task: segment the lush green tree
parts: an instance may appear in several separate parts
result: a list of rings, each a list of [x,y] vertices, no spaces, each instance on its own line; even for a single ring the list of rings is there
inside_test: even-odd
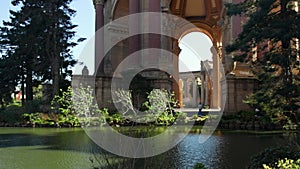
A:
[[[73,0],[43,0],[43,12],[42,16],[44,22],[43,23],[45,27],[45,56],[49,59],[51,71],[51,75],[53,83],[53,95],[59,94],[60,84],[65,84],[61,82],[63,82],[65,78],[71,75],[70,66],[73,66],[76,62],[73,60],[72,55],[70,48],[75,46],[78,44],[71,41],[76,32],[72,30],[77,26],[72,24],[71,17],[75,14],[75,10],[71,9],[69,5]]]
[[[283,116],[291,117],[295,121],[297,121],[297,111],[300,107],[300,72],[299,58],[299,48],[297,49],[297,44],[300,37],[300,15],[295,8],[297,3],[295,0],[258,0],[245,0],[244,2],[233,4],[226,4],[228,16],[239,15],[247,18],[247,22],[243,25],[243,30],[232,44],[226,47],[226,52],[233,53],[235,61],[242,61],[252,64],[254,72],[257,76],[261,88],[255,93],[249,96],[246,102],[256,108],[258,108],[272,116],[282,117]]]
[[[0,76],[2,95],[8,96],[15,90],[14,87],[7,87],[8,81],[21,83],[23,91],[25,91],[25,79],[26,63],[24,53],[24,48],[26,44],[21,44],[24,42],[22,38],[24,38],[24,31],[23,24],[19,22],[17,18],[20,18],[21,15],[20,12],[15,12],[11,11],[11,22],[3,22],[4,26],[0,28],[0,33],[1,39],[0,43],[1,51]],[[11,85],[16,85],[16,83]]]
[[[13,0],[12,4],[21,8],[17,11],[10,11],[10,21],[4,22],[4,26],[0,30],[0,34],[1,38],[0,42],[2,51],[2,56],[12,63],[11,67],[4,67],[3,69],[7,72],[9,71],[4,69],[14,69],[17,76],[12,75],[11,78],[24,86],[26,85],[26,100],[33,100],[33,87],[43,83],[51,82],[53,86],[53,96],[58,95],[59,93],[59,89],[69,85],[68,81],[72,73],[71,68],[76,62],[73,58],[71,48],[77,45],[77,42],[83,41],[83,38],[78,39],[76,43],[74,40],[75,31],[73,30],[77,25],[72,24],[71,17],[75,15],[75,10],[71,9],[69,6],[72,0]]]
[[[12,92],[15,90],[15,85],[16,87],[17,83],[15,76],[17,76],[13,69],[11,69],[10,65],[12,65],[11,60],[8,59],[3,57],[4,58],[0,58],[0,78],[1,76],[0,83],[0,100],[1,108],[5,108],[5,104],[10,102],[12,98],[11,97]]]

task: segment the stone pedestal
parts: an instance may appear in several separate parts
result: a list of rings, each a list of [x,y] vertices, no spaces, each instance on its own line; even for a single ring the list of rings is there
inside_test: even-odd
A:
[[[97,76],[95,80],[95,90],[96,98],[99,108],[107,108],[111,110],[113,110],[115,109],[113,103],[111,93],[111,81],[112,77],[98,76]]]

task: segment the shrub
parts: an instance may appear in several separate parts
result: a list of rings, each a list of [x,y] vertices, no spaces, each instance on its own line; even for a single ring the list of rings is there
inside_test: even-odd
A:
[[[133,106],[132,102],[132,98],[131,91],[120,89],[116,91],[115,92],[115,98],[117,98],[116,103],[114,104],[119,104],[122,112],[122,116],[125,118],[132,119],[130,118],[138,119],[142,122],[149,124],[156,123],[154,124],[161,125],[169,125],[174,123],[177,117],[180,120],[185,120],[182,118],[186,118],[186,114],[174,113],[173,109],[177,104],[177,103],[174,98],[174,93],[169,94],[167,90],[155,89],[154,89],[148,94],[147,98],[148,100],[144,103],[143,104],[143,108],[146,109],[142,112],[136,111],[136,110]]]
[[[295,162],[295,160],[284,158],[286,159],[282,159],[278,160],[279,161],[274,164],[273,165],[277,166],[275,167],[270,167],[269,165],[263,164],[264,169],[300,169],[300,159],[296,160]]]
[[[205,165],[201,163],[197,163],[194,165],[194,169],[206,169]]]
[[[93,90],[89,87],[84,87],[81,85],[80,87],[73,90],[70,86],[66,91],[61,91],[61,95],[56,95],[51,102],[51,108],[54,113],[35,113],[39,111],[36,111],[33,113],[30,112],[23,115],[23,118],[34,126],[36,125],[57,126],[78,126],[82,125],[86,126],[95,125],[101,125],[106,123],[106,119],[108,115],[107,109],[100,110],[95,102],[92,94]],[[37,104],[30,104],[36,107]]]
[[[276,167],[275,163],[279,161],[278,160],[286,158],[295,160],[300,158],[300,151],[292,145],[288,145],[286,146],[281,146],[270,148],[268,148],[256,155],[251,158],[251,161],[249,167],[248,165],[248,169],[255,169],[262,168],[263,164],[267,164],[271,166],[269,167]]]
[[[240,111],[238,114],[239,117],[238,118],[243,120],[241,121],[254,121],[256,118],[256,112],[248,111]]]
[[[22,116],[23,112],[21,103],[12,103],[9,105],[4,109],[1,109],[0,112],[0,122],[9,123],[22,122]]]

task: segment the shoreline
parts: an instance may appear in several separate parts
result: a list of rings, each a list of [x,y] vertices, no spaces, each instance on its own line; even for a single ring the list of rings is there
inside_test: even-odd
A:
[[[278,130],[261,130],[235,129],[225,129],[217,127],[214,132],[218,134],[218,132],[229,134],[239,133],[240,134],[252,134],[257,135],[255,134],[262,135],[272,135],[276,134],[295,133],[299,133],[300,131],[298,130],[286,130],[282,129]],[[64,126],[57,127],[51,126],[4,126],[0,126],[0,129],[9,128],[31,129],[77,129],[82,128],[83,130],[83,127],[79,126],[74,127]],[[140,129],[149,127],[149,125],[135,125],[131,126],[110,126],[113,128],[117,129],[136,128]],[[203,126],[201,125],[194,125],[189,131],[190,134],[200,134]],[[155,125],[151,125],[152,128],[167,128],[171,126]],[[184,127],[184,125],[180,125],[180,127]],[[108,127],[104,125],[103,128]],[[101,126],[96,126],[99,127]]]

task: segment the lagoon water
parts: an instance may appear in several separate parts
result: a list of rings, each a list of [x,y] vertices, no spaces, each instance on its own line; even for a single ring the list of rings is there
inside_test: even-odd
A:
[[[100,165],[105,165],[95,159],[103,158],[103,150],[94,143],[86,134],[82,128],[66,128],[62,129],[44,128],[0,128],[0,169],[91,169]],[[177,169],[193,168],[194,164],[200,162],[204,164],[209,169],[241,169],[246,167],[250,160],[251,156],[268,147],[282,143],[286,137],[284,134],[259,134],[219,132],[214,133],[206,142],[199,144],[199,134],[188,134],[186,138],[175,147],[169,151],[157,157],[150,158],[146,159],[126,160],[134,168],[142,168],[146,162],[152,169],[160,168],[169,169],[179,168]]]

